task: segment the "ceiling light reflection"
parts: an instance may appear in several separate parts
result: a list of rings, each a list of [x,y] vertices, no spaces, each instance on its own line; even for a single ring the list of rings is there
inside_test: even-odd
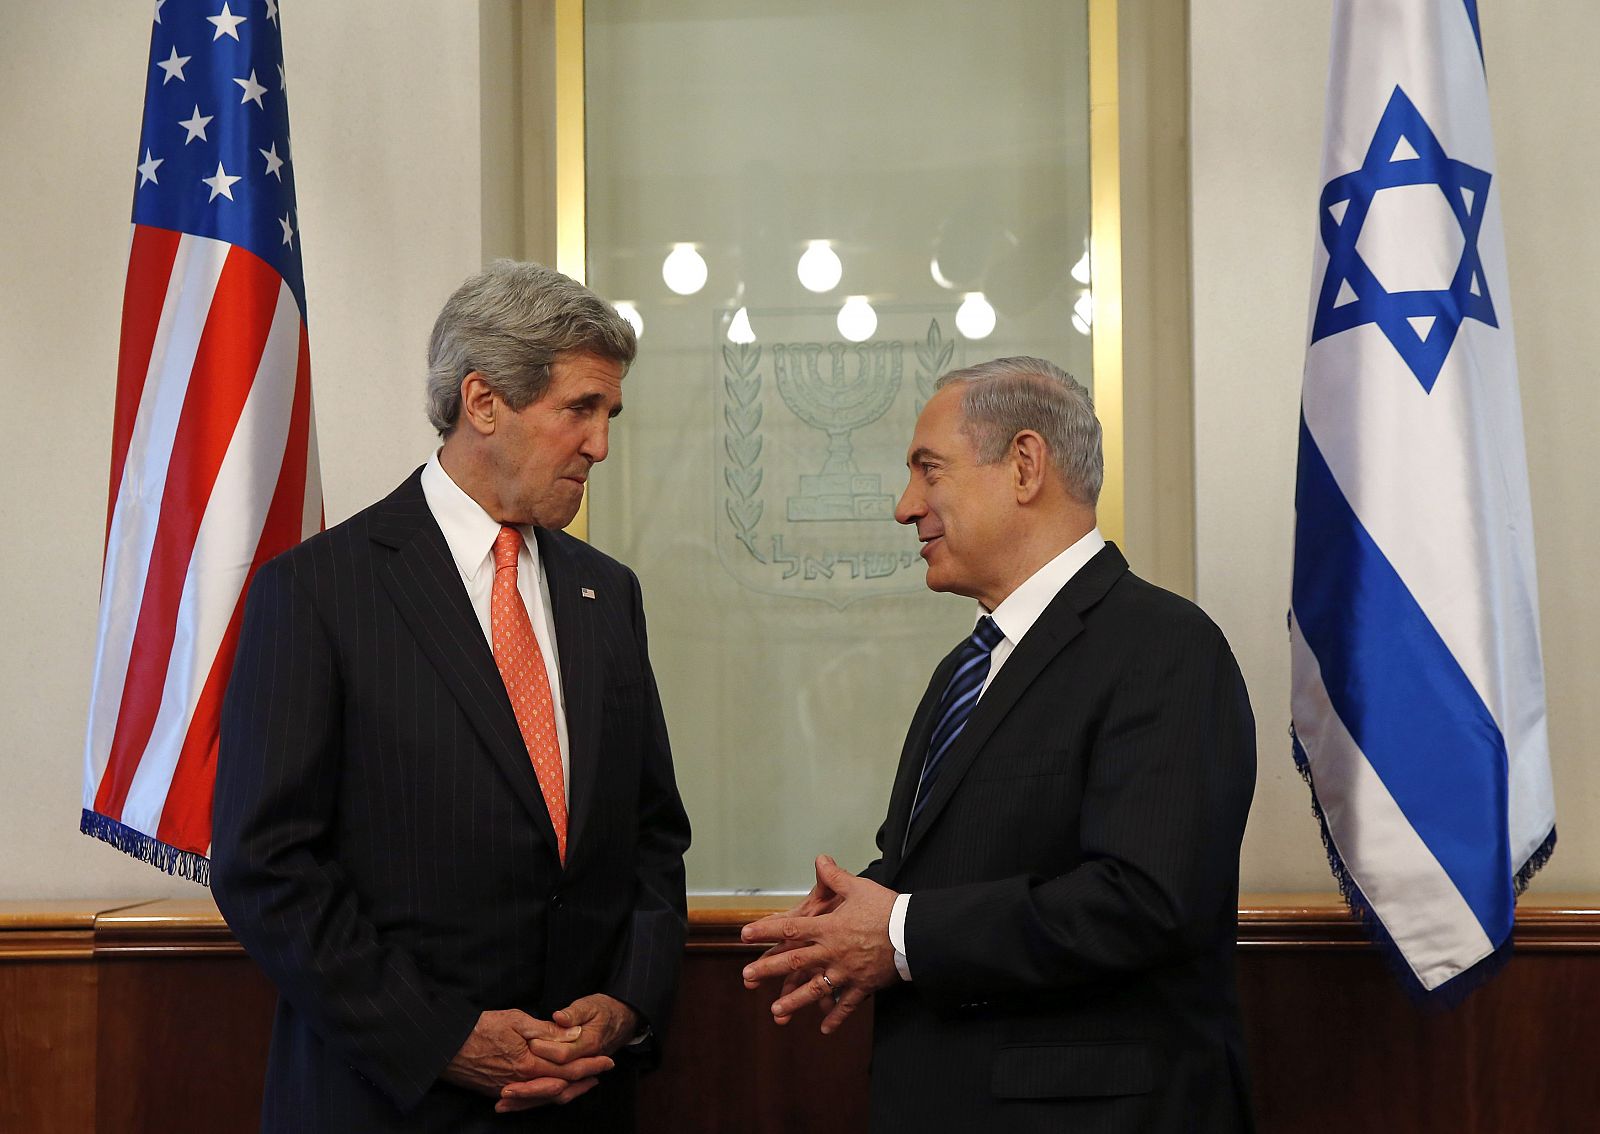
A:
[[[828,240],[813,240],[808,242],[807,250],[800,256],[797,265],[797,277],[804,287],[815,293],[824,293],[836,287],[842,278],[842,262]]]
[[[1093,319],[1093,307],[1092,296],[1089,291],[1083,291],[1073,306],[1072,325],[1080,334],[1090,335]]]
[[[615,302],[613,306],[617,313],[632,327],[636,337],[642,337],[644,326],[642,317],[635,303],[631,301],[624,300]]]
[[[877,328],[878,316],[866,297],[861,295],[848,296],[839,312],[836,321],[839,332],[846,339],[852,342],[861,342],[871,337]]]
[[[992,333],[996,325],[997,318],[995,309],[986,299],[982,292],[972,292],[966,294],[962,303],[955,314],[956,327],[962,335],[971,340],[980,340]]]
[[[737,345],[746,345],[756,342],[756,336],[751,325],[746,307],[741,306],[734,315],[726,332],[726,336],[729,341]]]
[[[1071,277],[1080,284],[1087,286],[1091,281],[1091,269],[1089,252],[1086,244],[1083,254],[1070,270]]]
[[[662,279],[671,291],[677,294],[686,296],[695,294],[703,288],[708,278],[708,266],[692,243],[677,243],[664,260],[662,268]]]

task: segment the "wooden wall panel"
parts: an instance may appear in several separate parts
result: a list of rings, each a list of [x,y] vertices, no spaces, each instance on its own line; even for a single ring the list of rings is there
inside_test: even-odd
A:
[[[1241,992],[1261,1130],[1303,1134],[1347,1134],[1351,1131],[1446,1132],[1453,1134],[1527,1134],[1600,1128],[1600,954],[1529,952],[1515,956],[1499,975],[1450,1012],[1418,1008],[1400,988],[1381,958],[1371,951],[1300,950],[1246,953],[1240,963]]]
[[[100,980],[98,1004],[99,1057],[95,1075],[97,1111],[94,1129],[104,1134],[144,1131],[166,1134],[214,1134],[219,1131],[254,1131],[258,1126],[275,991],[256,965],[242,954],[104,958],[99,962]]]
[[[640,1129],[655,1134],[848,1134],[866,1129],[867,1077],[871,1029],[870,1004],[863,1007],[839,1032],[825,1038],[818,1029],[821,1017],[808,1013],[780,1029],[770,1015],[771,993],[744,990],[739,972],[760,950],[700,950],[686,955],[673,1030],[661,1068],[641,1080]]]
[[[92,1131],[96,1101],[94,1092],[96,971],[91,964],[64,960],[4,962],[0,957],[0,1133],[19,1134],[54,1131]]]
[[[1405,996],[1348,914],[1324,897],[1301,902],[1280,894],[1242,907],[1238,975],[1263,1134],[1335,1134],[1373,1130],[1406,1134],[1512,1134],[1600,1130],[1600,902],[1574,900],[1527,903],[1518,911],[1517,954],[1503,972],[1452,1013],[1422,1011]],[[207,903],[156,903],[127,911],[83,916],[0,911],[0,1134],[69,1131],[167,1134],[255,1129],[274,999],[270,984],[240,950]],[[654,1133],[852,1134],[865,1128],[871,1016],[864,1014],[834,1037],[821,1037],[811,1017],[779,1030],[769,1019],[770,994],[743,990],[738,971],[756,953],[737,942],[737,927],[758,911],[700,909],[694,915],[676,1019],[663,1068],[642,1082],[641,1129]]]

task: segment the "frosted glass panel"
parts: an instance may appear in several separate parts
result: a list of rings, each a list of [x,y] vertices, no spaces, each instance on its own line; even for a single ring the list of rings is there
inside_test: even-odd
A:
[[[927,592],[914,532],[893,522],[914,418],[943,370],[1003,354],[1043,354],[1090,383],[1087,14],[1084,2],[713,3],[587,0],[588,283],[642,321],[640,356],[624,387],[626,410],[613,429],[611,457],[591,481],[591,540],[638,569],[645,591],[653,655],[696,838],[688,864],[694,890],[805,889],[818,849],[857,869],[870,858],[908,721],[938,659],[971,630],[973,603]]]

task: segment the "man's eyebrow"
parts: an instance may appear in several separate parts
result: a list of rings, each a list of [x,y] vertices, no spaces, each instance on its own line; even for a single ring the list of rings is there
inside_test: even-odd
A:
[[[595,407],[603,403],[606,399],[602,392],[594,391],[575,398],[568,404],[590,408]],[[608,416],[613,418],[622,412],[623,405],[619,402],[610,409]]]
[[[919,464],[930,458],[939,459],[939,454],[927,446],[920,446],[911,452],[907,459],[907,467]]]

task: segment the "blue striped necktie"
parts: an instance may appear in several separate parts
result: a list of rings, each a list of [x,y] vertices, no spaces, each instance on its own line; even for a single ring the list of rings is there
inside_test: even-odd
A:
[[[912,811],[911,822],[915,822],[926,803],[942,760],[965,727],[989,673],[991,652],[1005,636],[992,617],[984,616],[978,622],[973,633],[959,650],[954,671],[941,697],[938,719],[932,734]]]

